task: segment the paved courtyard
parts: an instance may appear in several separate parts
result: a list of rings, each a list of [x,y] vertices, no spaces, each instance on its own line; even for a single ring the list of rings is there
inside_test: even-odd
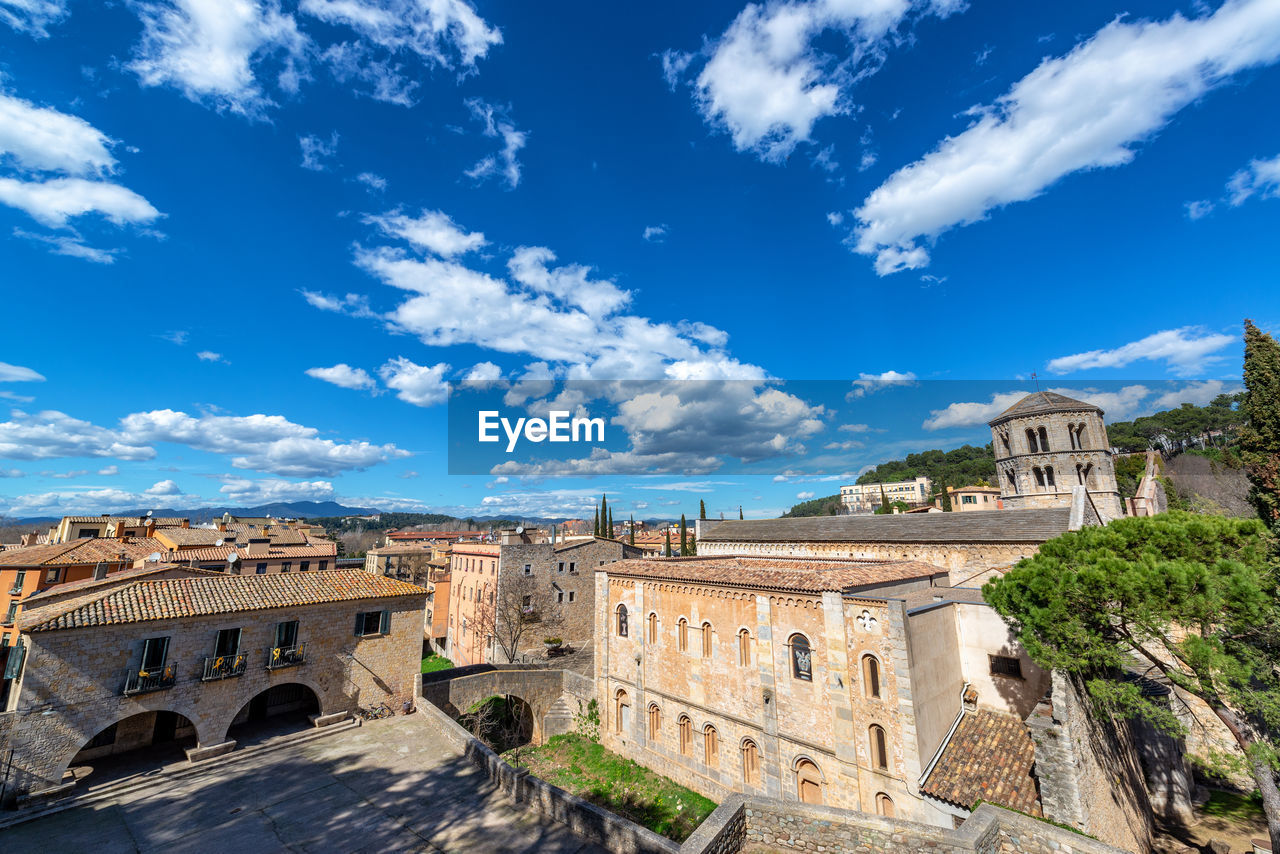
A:
[[[603,850],[578,838],[561,825],[547,822],[510,804],[419,715],[368,723],[364,726],[157,787],[0,830],[0,848],[11,851],[172,852],[388,852],[392,851],[597,853]]]

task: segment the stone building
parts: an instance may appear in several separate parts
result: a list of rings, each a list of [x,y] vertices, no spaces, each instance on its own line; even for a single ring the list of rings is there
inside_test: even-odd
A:
[[[987,510],[999,510],[1004,509],[1000,489],[996,487],[974,485],[959,488],[947,487],[946,492],[950,502],[952,512],[971,512]],[[934,503],[941,509],[941,498]]]
[[[311,712],[311,723],[322,725],[344,719],[357,707],[385,703],[396,710],[412,697],[419,668],[425,589],[359,570],[239,576],[211,574],[92,580],[78,588],[47,593],[48,600],[32,602],[19,621],[18,680],[0,719],[0,743],[15,748],[10,792],[16,784],[18,794],[62,787],[67,768],[100,759],[103,755],[178,740],[191,762],[232,751],[240,726],[274,714]],[[163,573],[187,571],[181,567],[163,567]]]
[[[919,506],[927,503],[932,492],[932,482],[926,475],[909,480],[894,482],[883,482],[849,485],[840,487],[841,502],[845,512],[858,514],[863,513],[872,513],[881,506],[885,498],[890,502],[903,502],[912,506]]]
[[[990,422],[998,478],[1003,502],[1010,509],[1069,507],[1073,486],[1085,487],[1104,522],[1124,516],[1102,410],[1096,406],[1051,392],[1035,392],[1024,397]]]
[[[699,521],[699,555],[740,555],[766,557],[856,558],[883,561],[918,561],[948,570],[951,586],[976,586],[1026,557],[1034,555],[1041,544],[1065,532],[1098,522],[1096,516],[1081,494],[1080,506],[1047,509],[905,514],[787,518],[767,520]]]
[[[449,618],[447,656],[458,665],[508,660],[500,646],[516,641],[512,650],[517,656],[542,655],[544,637],[557,636],[570,649],[590,649],[595,627],[595,569],[623,559],[642,557],[641,549],[618,540],[592,537],[556,542],[538,530],[501,531],[499,544],[454,544],[450,562],[448,604]],[[520,632],[505,631],[500,624],[512,620],[528,621],[527,630]]]
[[[717,800],[733,792],[861,810],[950,827],[983,798],[1035,813],[1039,805],[1030,767],[1035,751],[1022,722],[1048,687],[1048,678],[1015,644],[1002,620],[984,603],[978,590],[946,588],[946,571],[920,562],[701,556],[696,558],[624,561],[597,570],[596,680],[604,745]],[[967,709],[1001,725],[1008,753],[974,780],[971,761],[959,745],[971,735],[961,724]]]

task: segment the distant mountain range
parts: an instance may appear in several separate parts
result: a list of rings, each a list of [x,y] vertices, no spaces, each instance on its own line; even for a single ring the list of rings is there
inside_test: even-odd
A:
[[[177,517],[188,518],[194,523],[204,523],[228,513],[238,516],[270,516],[285,518],[310,518],[340,516],[365,516],[379,514],[377,509],[346,506],[332,501],[298,501],[294,502],[279,502],[251,507],[218,506],[189,509],[158,508],[126,509],[113,512],[113,516],[143,516],[149,511],[156,517]],[[19,524],[50,524],[57,521],[62,517],[30,517],[16,520]]]

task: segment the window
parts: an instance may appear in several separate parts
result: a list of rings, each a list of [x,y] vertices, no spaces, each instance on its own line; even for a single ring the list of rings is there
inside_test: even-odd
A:
[[[880,664],[877,658],[872,655],[865,655],[862,660],[862,666],[865,695],[870,698],[881,698]]]
[[[620,604],[617,609],[617,634],[621,637],[628,637],[628,613],[625,604]]]
[[[46,571],[46,582],[51,584],[61,582],[62,568],[53,568]]]
[[[523,568],[523,573],[527,576],[532,575],[532,564],[525,564]]]
[[[576,562],[569,562],[569,573],[576,573]]]
[[[300,571],[305,572],[309,570],[310,566],[310,561],[300,561]]]
[[[871,760],[874,767],[881,770],[888,770],[887,744],[885,731],[881,726],[873,724],[868,730]]]
[[[678,638],[678,651],[682,652],[687,651],[688,643],[688,621],[682,616],[678,622],[678,629],[677,634]]]
[[[359,637],[390,634],[390,610],[385,610],[356,613],[355,635]]]
[[[298,620],[276,623],[274,647],[290,648],[297,646],[298,626]]]
[[[1018,494],[1018,486],[1015,474],[1013,470],[1008,470],[1006,474],[1008,485],[1011,493],[1015,495]]]
[[[787,643],[791,651],[793,678],[812,682],[812,652],[807,638],[801,634],[794,634]]]
[[[661,710],[655,702],[648,707],[648,736],[649,740],[655,742],[660,739],[661,731]]]
[[[745,739],[741,746],[743,781],[749,785],[758,785],[760,777],[760,761],[759,750],[755,742],[749,739]]]
[[[893,800],[886,794],[882,792],[875,795],[875,802],[876,814],[892,818],[895,814]]]
[[[1020,661],[1017,657],[994,655],[990,655],[990,673],[994,675],[1019,679],[1023,678]]]
[[[1080,485],[1089,485],[1089,479],[1092,468],[1092,464],[1076,464],[1077,475]]]
[[[565,591],[557,589],[557,603],[563,603],[565,599]]]
[[[1051,451],[1047,433],[1046,427],[1042,426],[1038,428],[1038,433],[1040,441],[1040,452],[1047,452]]]
[[[622,734],[629,730],[630,720],[630,708],[629,699],[627,693],[624,689],[618,689],[615,695],[615,732]]]
[[[800,759],[795,766],[797,785],[797,792],[800,802],[808,804],[822,804],[821,783],[821,773],[816,764],[808,759]]]
[[[558,562],[557,571],[559,573],[565,572],[565,562],[563,561]]]
[[[21,593],[24,586],[27,573],[25,570],[20,570],[16,572],[14,582],[10,593],[15,595]]]
[[[568,601],[572,604],[575,600],[575,591],[568,591]]]
[[[708,622],[703,622],[701,629],[701,637],[702,657],[709,659],[712,655],[713,634],[712,625]]]
[[[1038,444],[1036,434],[1034,430],[1029,428],[1025,431],[1027,439],[1030,453],[1034,453],[1038,451]]]
[[[256,574],[265,574],[267,571],[267,567],[269,565],[265,562],[260,562],[256,564]]]
[[[163,668],[166,662],[169,637],[157,637],[144,640],[140,668],[143,672]]]
[[[976,504],[977,502],[976,496],[968,495],[961,495],[961,504]]]
[[[290,572],[291,570],[292,562],[288,561],[282,563],[281,568],[281,572]]]
[[[215,644],[214,657],[235,656],[239,650],[241,634],[241,628],[223,629],[218,631]]]
[[[1056,488],[1054,470],[1052,466],[1046,466],[1045,471],[1045,478],[1048,487]]]
[[[647,639],[650,644],[656,644],[658,639],[658,617],[656,612],[650,612],[647,618]]]
[[[10,603],[3,622],[6,624],[13,624],[20,604],[16,601],[11,601]]]
[[[327,560],[319,560],[318,570],[323,571],[327,569]]]
[[[709,767],[715,767],[718,763],[718,733],[714,726],[707,724],[704,729],[703,733],[704,747],[704,764]]]
[[[740,666],[749,666],[751,662],[751,636],[748,629],[744,628],[738,632],[738,644],[739,660]]]
[[[681,715],[678,721],[679,747],[681,755],[687,756],[691,755],[692,749],[692,723],[690,718],[686,715]]]

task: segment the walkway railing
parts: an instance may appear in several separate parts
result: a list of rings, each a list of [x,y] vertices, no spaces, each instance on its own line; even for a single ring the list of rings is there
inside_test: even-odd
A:
[[[150,670],[137,669],[128,672],[124,688],[122,692],[125,696],[172,688],[176,682],[176,665],[168,665]]]
[[[302,665],[306,661],[305,650],[305,643],[292,646],[271,648],[266,666],[268,670],[272,670]]]
[[[204,659],[203,673],[200,681],[212,681],[241,676],[247,669],[247,656],[243,654],[235,654],[213,657]]]

